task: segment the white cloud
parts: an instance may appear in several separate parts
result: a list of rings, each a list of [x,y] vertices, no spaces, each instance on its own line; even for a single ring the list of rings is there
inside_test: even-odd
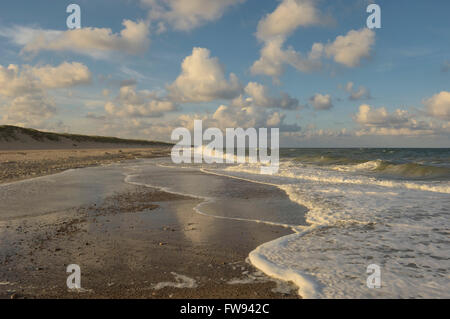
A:
[[[369,99],[371,98],[370,91],[366,88],[364,86],[360,86],[356,89],[353,82],[349,82],[344,86],[345,91],[349,93],[350,94],[349,99],[352,100]]]
[[[320,59],[324,47],[320,44],[314,44],[309,54],[303,55],[292,48],[283,49],[287,36],[301,26],[322,25],[326,20],[316,7],[316,3],[311,0],[283,0],[272,13],[268,14],[259,21],[256,35],[264,44],[260,54],[260,58],[252,64],[251,71],[254,74],[261,74],[271,76],[276,82],[284,70],[284,64],[288,64],[300,71],[307,72],[317,69],[321,67]]]
[[[263,46],[260,53],[260,57],[251,67],[251,73],[256,74],[269,75],[277,82],[280,76],[284,71],[284,65],[287,64],[302,72],[310,72],[322,68],[322,57],[333,58],[335,62],[342,64],[349,67],[354,67],[359,65],[362,58],[366,58],[370,56],[371,48],[375,41],[375,34],[372,30],[366,29],[349,31],[345,36],[338,36],[334,42],[326,44],[318,43],[313,44],[310,51],[306,54],[299,53],[291,47],[284,48],[287,37],[299,27],[304,27],[316,25],[327,24],[331,18],[323,16],[317,7],[317,1],[309,0],[283,0],[274,11],[261,19],[259,23],[256,35],[259,40],[263,42]]]
[[[0,65],[0,95],[8,97],[13,97],[23,95],[21,94],[34,93],[42,90],[38,84],[36,79],[28,72],[20,72],[20,69],[18,65],[11,64],[7,68]]]
[[[355,132],[356,136],[370,135],[391,136],[414,136],[429,135],[450,134],[450,126],[446,123],[437,124],[428,119],[419,119],[417,115],[414,115],[405,110],[397,109],[392,112],[388,112],[385,107],[377,108],[373,108],[366,104],[364,104],[359,107],[358,113],[354,116],[354,120],[360,124],[361,128]]]
[[[244,2],[245,0],[168,0],[141,0],[142,3],[150,7],[149,16],[151,20],[158,22],[158,32],[163,32],[167,29],[166,25],[169,25],[177,30],[190,30],[209,22],[215,21],[221,18],[225,11],[230,7]]]
[[[35,67],[31,69],[32,74],[38,78],[42,85],[48,88],[53,88],[70,87],[81,84],[86,84],[91,82],[92,75],[88,67],[81,63],[75,62],[70,63],[65,62],[56,67],[48,65],[41,67]]]
[[[310,98],[310,102],[316,110],[328,110],[332,108],[333,107],[332,100],[331,96],[328,94],[324,95],[317,93],[312,97]]]
[[[365,28],[360,30],[351,30],[344,36],[338,36],[333,43],[327,44],[325,47],[325,52],[328,57],[333,57],[335,62],[342,64],[348,67],[355,67],[359,65],[362,58],[366,58],[370,56],[370,52],[372,47],[375,42],[375,31]]]
[[[450,120],[450,92],[443,91],[437,94],[436,94],[430,98],[424,100],[423,103],[425,104],[428,114],[436,118],[444,120]]]
[[[88,68],[83,64],[76,62],[70,63],[65,62],[55,67],[48,65],[40,67],[34,67],[27,65],[22,66],[22,70],[18,65],[11,64],[7,68],[0,65],[0,95],[12,97],[40,91],[44,89],[59,88],[66,88],[81,84],[90,83],[92,75]]]
[[[324,23],[325,21],[316,7],[314,1],[310,0],[283,0],[272,13],[268,14],[258,22],[257,37],[261,40],[266,41],[276,37],[285,37],[301,26],[305,26],[316,25]]]
[[[148,23],[141,21],[136,22],[129,20],[124,20],[123,23],[124,28],[118,33],[113,33],[110,28],[93,28],[89,27],[64,31],[39,29],[20,26],[0,30],[0,36],[6,37],[10,39],[15,43],[23,47],[22,52],[27,53],[35,54],[42,51],[63,51],[74,52],[98,58],[103,58],[108,56],[108,54],[115,51],[130,54],[137,54],[145,51],[148,47],[150,42],[149,37],[149,28]]]
[[[260,56],[259,60],[255,61],[251,68],[251,72],[254,74],[261,74],[270,76],[274,78],[278,78],[284,71],[284,63],[286,63],[286,54],[284,50],[283,52],[282,46],[284,43],[284,39],[274,39],[276,40],[266,42],[264,46],[261,50]]]
[[[266,41],[260,53],[260,58],[252,64],[251,71],[254,74],[260,74],[273,77],[276,81],[284,73],[284,65],[288,64],[302,72],[310,72],[320,68],[322,64],[320,60],[323,50],[323,46],[320,44],[314,44],[310,52],[305,56],[291,48],[285,49],[283,47],[285,39],[281,38],[276,38],[271,40]]]
[[[43,125],[45,121],[55,115],[57,110],[54,101],[45,94],[45,92],[37,92],[15,97],[14,97],[8,105],[1,106],[4,114],[1,119],[1,123],[26,127],[39,127]]]
[[[217,109],[213,115],[212,118],[218,123],[217,126],[223,129],[227,127],[255,127],[261,120],[261,114],[256,112],[258,111],[254,108],[250,107],[238,109],[224,105],[220,105]],[[258,124],[263,125],[262,122]]]
[[[278,111],[253,106],[241,107],[221,105],[215,112],[212,117],[212,122],[207,123],[211,126],[215,126],[224,129],[228,127],[257,128],[265,127],[268,128],[274,127],[280,129],[280,132],[295,131],[301,130],[297,124],[289,124],[285,123],[286,115]]]
[[[409,122],[410,114],[405,110],[398,109],[393,112],[389,113],[384,106],[377,109],[373,108],[366,104],[364,104],[359,107],[359,110],[354,119],[358,123],[363,125],[372,126],[393,126]]]
[[[110,101],[105,104],[105,111],[110,115],[118,117],[138,118],[139,117],[162,117],[165,113],[177,110],[177,104],[165,98],[160,98],[153,92],[145,91],[147,90],[136,91],[135,86],[122,86],[119,91],[118,95],[114,101]]]
[[[48,65],[41,67],[34,67],[27,65],[21,67],[12,64],[7,67],[0,66],[0,96],[3,102],[1,106],[3,114],[1,121],[8,124],[37,127],[42,125],[44,121],[52,117],[57,111],[53,98],[48,95],[48,89],[59,88],[67,88],[75,85],[89,82],[91,78],[91,74],[88,68],[84,65],[80,63],[69,63],[65,62],[55,67]]]
[[[270,112],[263,108],[251,106],[248,107],[238,108],[232,106],[220,105],[217,109],[208,123],[209,127],[218,127],[222,129],[229,128],[229,127],[234,128],[240,127],[245,128],[255,127],[253,128],[268,127],[278,127],[281,131],[286,127],[284,123],[285,115],[275,111]]]
[[[280,98],[275,98],[270,96],[267,87],[258,83],[254,82],[249,82],[245,89],[245,93],[249,95],[249,98],[245,102],[249,105],[270,108],[279,108],[289,110],[294,110],[300,107],[299,101],[283,91]]]
[[[223,68],[216,57],[210,57],[210,50],[203,48],[193,48],[192,54],[184,59],[181,66],[182,70],[177,79],[168,88],[170,93],[170,97],[174,100],[182,102],[206,102],[218,99],[232,99],[241,93],[242,87],[236,75],[231,73],[228,81],[225,77]]]

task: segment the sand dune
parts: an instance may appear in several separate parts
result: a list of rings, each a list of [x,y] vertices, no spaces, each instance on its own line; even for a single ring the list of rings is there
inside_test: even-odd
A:
[[[94,136],[79,135],[75,134],[60,133],[44,132],[32,129],[6,125],[0,126],[0,150],[38,150],[61,149],[82,149],[127,148],[136,148],[162,146],[170,146],[171,144],[155,141],[124,139],[114,137]]]

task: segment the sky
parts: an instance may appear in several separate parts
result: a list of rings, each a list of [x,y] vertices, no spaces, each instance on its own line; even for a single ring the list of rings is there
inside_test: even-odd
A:
[[[347,0],[84,0],[63,1],[48,0],[32,1],[2,1],[0,8],[0,125],[7,124],[52,131],[170,141],[172,131],[178,127],[192,128],[194,119],[202,119],[204,127],[233,128],[263,127],[280,129],[280,145],[286,147],[450,147],[450,2],[446,0],[425,1]],[[65,10],[71,2],[80,6],[82,28],[69,30],[66,21],[70,14]],[[381,28],[368,29],[366,22],[370,14],[365,9],[374,2],[381,8]]]

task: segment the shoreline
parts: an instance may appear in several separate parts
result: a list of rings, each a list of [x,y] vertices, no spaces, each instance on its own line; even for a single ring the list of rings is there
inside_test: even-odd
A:
[[[135,185],[126,191],[104,199],[103,203],[44,215],[0,222],[0,239],[8,238],[9,255],[0,251],[0,268],[7,269],[0,272],[0,298],[200,298],[299,298],[294,285],[267,277],[246,261],[249,253],[261,244],[291,233],[288,229],[277,226],[221,219],[196,213],[193,209],[203,202],[197,198],[172,194],[152,188]],[[81,263],[83,271],[82,287],[86,290],[76,293],[68,291],[65,285],[66,275],[62,264]],[[205,232],[212,236],[206,241],[197,242],[196,237],[202,237]],[[133,205],[141,197],[146,197],[148,201]],[[123,256],[128,256],[133,261],[130,265],[123,260]],[[216,228],[217,234],[211,233],[210,227]]]

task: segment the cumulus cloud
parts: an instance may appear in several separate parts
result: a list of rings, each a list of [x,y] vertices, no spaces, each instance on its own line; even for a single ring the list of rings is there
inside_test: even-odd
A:
[[[325,20],[321,15],[321,14],[315,6],[314,0],[283,0],[272,13],[268,14],[258,22],[257,37],[261,40],[266,41],[278,37],[285,37],[301,26],[306,26],[322,24]]]
[[[260,58],[252,65],[251,70],[252,74],[260,74],[270,76],[274,78],[276,82],[280,76],[284,73],[284,65],[287,64],[302,72],[310,72],[314,70],[320,69],[322,65],[320,60],[323,50],[323,45],[319,44],[314,44],[310,52],[305,56],[291,48],[283,49],[285,39],[281,38],[276,38],[271,40],[266,41],[260,53]]]
[[[375,34],[372,30],[366,29],[349,31],[346,35],[337,37],[332,43],[325,44],[321,43],[314,43],[308,53],[303,54],[290,47],[285,48],[285,43],[288,36],[298,28],[316,25],[327,24],[331,18],[324,17],[317,7],[317,1],[309,0],[283,0],[273,12],[263,17],[258,24],[256,36],[263,44],[260,54],[260,58],[254,62],[250,69],[253,74],[259,74],[271,76],[277,82],[280,76],[284,71],[284,65],[289,65],[302,72],[310,72],[322,68],[322,57],[332,58],[336,62],[349,67],[354,67],[359,65],[362,58],[366,58],[370,56],[371,48],[375,41]]]
[[[206,23],[218,20],[228,8],[244,2],[245,0],[168,0],[141,0],[142,3],[150,7],[149,16],[152,21],[158,21],[158,29],[161,33],[166,30],[168,25],[177,30],[190,30],[200,26]]]
[[[134,85],[131,86],[122,86],[119,91],[118,95],[114,101],[110,101],[105,104],[105,110],[109,115],[119,117],[137,118],[138,117],[162,117],[165,113],[177,110],[177,104],[165,98],[158,97],[156,93],[145,90],[137,91]]]
[[[284,92],[281,93],[279,98],[275,98],[270,96],[269,92],[266,86],[263,85],[256,82],[249,82],[244,91],[249,97],[244,100],[240,97],[232,103],[248,106],[256,106],[270,108],[279,108],[289,110],[295,110],[300,108],[300,105],[298,99],[293,98],[288,94]],[[239,99],[243,102],[238,103]]]
[[[345,91],[349,93],[350,94],[349,99],[352,100],[369,99],[371,98],[370,91],[366,88],[364,86],[360,86],[356,89],[353,82],[349,82],[344,86]]]
[[[41,91],[20,96],[13,98],[9,104],[2,106],[2,109],[4,114],[1,119],[1,122],[12,125],[23,126],[39,127],[43,125],[45,121],[55,115],[57,110],[54,101]]]
[[[219,127],[223,128],[230,127],[250,127],[261,126],[265,124],[262,120],[264,119],[262,112],[258,113],[256,108],[252,107],[248,107],[239,109],[224,105],[220,105],[216,110],[212,117],[217,122]]]
[[[326,20],[316,7],[316,3],[311,0],[283,0],[272,13],[268,14],[259,21],[256,35],[259,40],[263,42],[263,46],[260,53],[260,58],[252,64],[251,71],[254,74],[261,74],[271,76],[276,82],[284,70],[284,65],[288,64],[300,71],[305,72],[309,72],[321,67],[320,59],[324,47],[320,44],[314,44],[310,52],[305,55],[295,51],[292,47],[284,48],[284,44],[288,36],[300,26],[306,27],[307,26],[323,24]]]
[[[351,30],[344,36],[338,36],[335,41],[325,46],[325,52],[328,57],[332,57],[334,61],[348,67],[354,67],[359,65],[362,58],[366,58],[370,56],[371,49],[375,42],[375,31],[365,28],[360,30]]]
[[[314,109],[319,110],[328,110],[332,108],[333,107],[332,100],[331,96],[328,94],[324,95],[317,93],[312,97],[311,97],[309,101],[313,105]]]
[[[429,115],[439,119],[446,120],[450,120],[450,92],[444,91],[434,95],[430,98],[424,100],[423,103],[425,104],[427,111]]]
[[[150,42],[149,37],[149,27],[147,22],[141,21],[136,22],[129,20],[124,20],[123,23],[124,28],[118,33],[113,33],[110,28],[93,28],[89,27],[64,31],[39,29],[21,26],[17,26],[10,28],[0,30],[0,36],[7,37],[15,43],[23,47],[22,52],[25,53],[35,54],[44,51],[61,51],[74,52],[98,58],[107,57],[110,52],[120,52],[130,54],[137,54],[145,51],[148,47]]]
[[[181,73],[173,83],[168,88],[170,97],[174,100],[182,102],[206,102],[218,99],[231,99],[239,95],[242,91],[242,87],[236,75],[231,73],[228,81],[225,77],[224,70],[217,57],[210,57],[210,52],[207,48],[193,48],[192,54],[184,59],[181,66]]]
[[[280,131],[290,131],[301,129],[296,124],[290,125],[285,123],[286,116],[280,112],[259,107],[252,106],[244,107],[237,107],[233,105],[220,105],[212,115],[200,115],[196,114],[192,115],[183,115],[178,120],[178,124],[191,130],[191,127],[194,119],[202,119],[204,122],[204,127],[216,127],[224,130],[227,128],[235,128],[240,127],[245,129],[248,128],[258,128],[265,127],[267,128],[276,127],[280,129]]]
[[[75,62],[69,63],[65,62],[56,67],[48,65],[40,67],[35,67],[31,69],[32,74],[38,78],[42,85],[48,88],[52,88],[71,87],[77,85],[91,83],[92,75],[88,67],[81,63]]]
[[[55,67],[48,65],[40,67],[34,67],[27,65],[22,66],[22,70],[18,65],[11,64],[7,67],[0,66],[0,95],[11,97],[33,93],[44,89],[59,88],[65,88],[80,84],[85,84],[90,82],[92,77],[91,73],[87,67],[83,64],[75,62],[71,63],[65,62]]]
[[[213,116],[215,122],[211,123],[222,129],[229,127],[237,127],[248,128],[252,127],[257,128],[263,127],[270,128],[272,127],[279,128],[280,132],[286,132],[297,131],[301,129],[297,124],[287,124],[285,121],[286,115],[278,111],[270,110],[258,107],[251,106],[237,109],[232,106],[221,105],[216,111]]]
[[[261,74],[270,76],[274,78],[278,78],[284,71],[284,64],[286,60],[285,53],[282,48],[284,41],[283,39],[277,39],[272,41],[266,42],[260,53],[260,58],[252,64],[251,70],[252,74]]]
[[[34,93],[42,90],[37,81],[29,72],[21,72],[18,65],[11,64],[7,67],[0,66],[0,95],[8,97],[13,97],[28,93]]]
[[[406,110],[398,109],[392,112],[387,111],[385,107],[377,108],[373,108],[366,104],[364,104],[359,107],[358,113],[354,116],[354,120],[361,126],[359,130],[355,131],[355,135],[359,136],[368,135],[399,136],[413,136],[426,135],[447,134],[450,132],[448,124],[437,124],[430,120],[421,120]]]
[[[385,107],[383,107],[376,109],[366,104],[364,104],[359,107],[359,110],[354,119],[357,123],[369,126],[394,126],[400,124],[407,123],[410,118],[410,114],[404,110],[398,109],[393,112],[389,113]]]
[[[26,65],[21,68],[17,65],[12,64],[6,67],[0,65],[0,96],[2,100],[1,108],[3,113],[2,122],[7,124],[38,127],[42,125],[44,121],[52,117],[57,111],[53,98],[48,95],[48,90],[56,88],[67,88],[79,84],[88,83],[91,79],[91,74],[88,68],[84,65],[80,63],[69,63],[65,62],[55,67],[48,65],[40,67],[34,67]]]

